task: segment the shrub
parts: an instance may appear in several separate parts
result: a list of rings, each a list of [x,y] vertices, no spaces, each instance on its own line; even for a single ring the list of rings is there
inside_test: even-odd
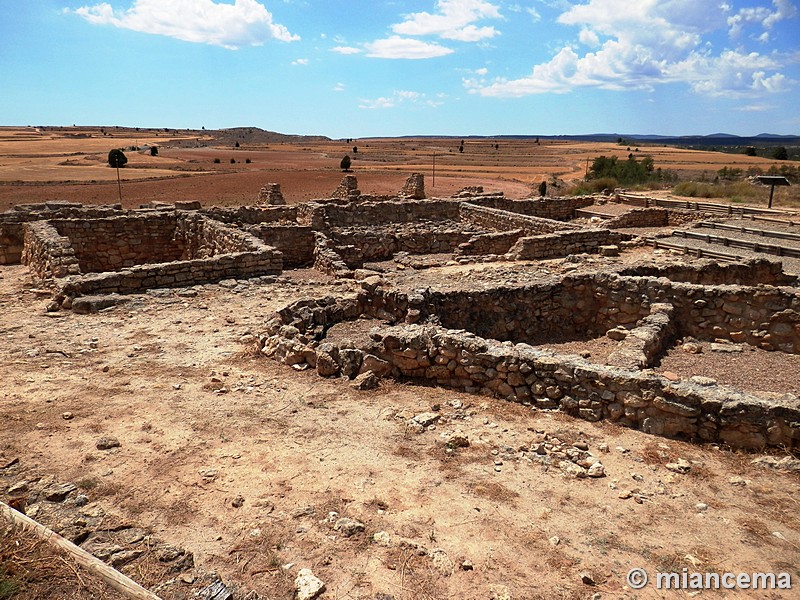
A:
[[[235,164],[236,163],[236,159],[235,158],[231,158],[230,161],[231,164]]]
[[[345,155],[341,160],[340,165],[340,169],[341,167],[342,171],[346,172],[350,169],[351,165],[351,159],[349,155]]]
[[[216,164],[220,164],[221,162],[222,161],[218,158],[214,158],[213,162]]]
[[[247,164],[251,164],[251,162],[252,162],[250,158],[246,158],[245,163]]]

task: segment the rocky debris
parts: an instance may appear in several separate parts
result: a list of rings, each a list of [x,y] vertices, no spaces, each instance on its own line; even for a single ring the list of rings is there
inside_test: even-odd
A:
[[[470,446],[469,436],[459,429],[444,436],[446,447],[451,450],[459,448],[465,448]]]
[[[751,464],[783,471],[792,472],[800,472],[800,460],[791,456],[785,456],[781,458],[773,456],[762,456],[751,461]]]
[[[445,550],[438,548],[431,550],[429,553],[432,563],[435,569],[444,576],[448,576],[453,573],[455,566]]]
[[[364,391],[378,389],[380,380],[378,376],[371,371],[367,371],[356,376],[354,380],[351,383],[352,387],[360,391]]]
[[[739,345],[727,343],[711,343],[710,347],[712,352],[729,353],[740,353],[744,351],[744,345]]]
[[[233,600],[233,594],[222,582],[218,580],[196,593],[194,597],[200,600]]]
[[[440,414],[433,412],[426,412],[415,415],[411,420],[413,423],[425,428],[429,427],[435,424],[440,420],[441,416]]]
[[[686,460],[682,458],[673,463],[666,463],[665,468],[673,472],[680,474],[688,474],[691,469],[691,463]]]
[[[81,296],[73,299],[71,305],[72,311],[81,314],[96,313],[104,309],[119,305],[128,301],[128,299],[118,294],[108,294],[110,295],[88,296]]]
[[[325,585],[323,581],[316,577],[310,569],[305,568],[299,570],[298,574],[295,580],[295,596],[296,600],[313,600],[325,591]]]
[[[606,336],[615,341],[622,341],[626,339],[629,334],[629,330],[622,326],[618,326],[611,329],[606,332]]]
[[[703,349],[702,345],[696,342],[685,342],[681,347],[684,352],[691,354],[701,354]]]
[[[350,537],[358,533],[365,531],[365,525],[359,521],[346,517],[340,517],[335,523],[333,527],[334,530],[339,532],[346,537]]]
[[[109,450],[115,448],[121,447],[121,443],[116,437],[110,436],[106,436],[101,438],[97,441],[95,445],[98,450]]]
[[[47,501],[54,502],[63,502],[69,494],[77,489],[77,485],[70,483],[66,483],[62,484],[54,484],[49,486],[42,491],[42,494]]]
[[[490,586],[490,597],[489,595],[490,600],[513,600],[513,597],[508,587],[504,585],[494,584]]]

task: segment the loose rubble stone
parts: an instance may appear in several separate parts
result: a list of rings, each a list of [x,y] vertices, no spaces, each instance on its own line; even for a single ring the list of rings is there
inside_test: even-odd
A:
[[[365,525],[359,521],[346,517],[342,517],[335,522],[333,529],[340,532],[346,537],[350,537],[365,530]]]
[[[674,463],[668,463],[665,465],[666,469],[676,473],[682,474],[686,474],[690,472],[691,468],[691,463],[684,459],[679,459]]]
[[[310,569],[305,568],[299,570],[298,574],[295,580],[295,594],[296,600],[313,600],[319,596],[325,589],[325,585],[322,580],[316,577]]]
[[[119,447],[121,447],[121,444],[117,438],[111,436],[107,436],[99,439],[96,443],[96,448],[99,450],[107,450]]]

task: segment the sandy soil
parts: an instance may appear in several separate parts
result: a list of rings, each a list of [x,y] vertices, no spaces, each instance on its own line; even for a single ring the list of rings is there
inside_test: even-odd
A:
[[[497,400],[431,388],[383,381],[378,392],[358,392],[344,382],[286,368],[253,354],[250,337],[273,310],[299,297],[352,293],[351,283],[334,283],[310,271],[290,272],[275,283],[247,283],[199,286],[188,292],[166,290],[133,297],[128,304],[93,315],[43,312],[46,296],[33,289],[24,267],[0,268],[0,373],[0,466],[18,456],[25,478],[48,475],[78,483],[90,502],[193,552],[198,570],[215,570],[227,581],[269,598],[292,598],[292,581],[299,568],[308,567],[328,585],[324,598],[576,598],[660,598],[661,593],[649,588],[637,593],[625,587],[625,575],[634,565],[655,571],[790,571],[796,581],[800,547],[796,476],[750,465],[753,456],[657,438],[604,423],[594,424]],[[607,469],[605,479],[576,479],[536,459],[532,443],[586,443]],[[366,530],[347,538],[332,528],[331,511],[361,521]],[[440,415],[436,425],[420,432],[407,420],[430,410]],[[448,451],[444,438],[457,430],[469,437],[469,447]],[[180,582],[162,593],[165,598],[185,598],[196,589]],[[690,473],[681,476],[664,467],[680,457],[692,462]],[[95,449],[99,437],[116,436],[122,445],[108,452]],[[760,598],[792,597],[770,591]],[[588,571],[595,584],[581,581]]]

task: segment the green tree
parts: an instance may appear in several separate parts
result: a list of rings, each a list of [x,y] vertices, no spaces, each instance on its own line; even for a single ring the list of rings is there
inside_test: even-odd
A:
[[[787,149],[783,146],[778,146],[773,152],[773,157],[777,160],[788,160],[788,153]]]
[[[547,185],[546,181],[542,181],[538,186],[538,190],[540,197],[545,197],[547,192]]]
[[[152,146],[150,149],[150,155],[153,156],[158,156],[158,149],[156,146]]]
[[[752,147],[749,147],[745,148],[745,155],[750,156],[752,157],[757,156],[756,148],[751,146]]]
[[[349,155],[345,155],[342,159],[340,163],[340,168],[341,168],[343,172],[345,172],[349,171],[352,163],[351,159]]]
[[[108,163],[111,167],[118,168],[122,168],[128,162],[127,158],[121,149],[112,149],[108,155]]]

